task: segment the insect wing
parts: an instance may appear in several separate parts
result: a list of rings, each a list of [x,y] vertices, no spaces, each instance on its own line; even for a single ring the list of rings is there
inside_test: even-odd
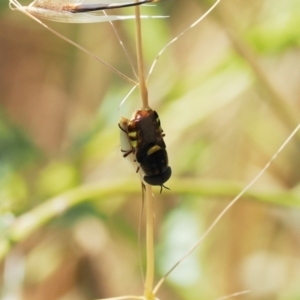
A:
[[[144,175],[141,168],[140,168],[138,163],[136,159],[135,153],[129,138],[128,135],[128,126],[129,120],[123,117],[122,117],[119,123],[120,133],[120,140],[121,150],[123,154],[123,155],[127,160],[133,167],[135,171],[136,172],[137,172],[139,177],[141,181],[143,181]]]
[[[89,0],[89,1],[82,3],[77,3],[72,11],[72,12],[76,13],[103,10],[114,9],[118,8],[127,7],[145,4],[148,3],[155,2],[158,0],[149,0],[129,1],[124,1],[120,0],[116,1],[113,1],[113,3],[109,3],[109,1],[105,1]]]
[[[152,110],[150,110],[145,112],[147,112],[147,114],[143,113],[143,114],[139,121],[136,125],[138,134],[139,135],[141,136],[140,141],[139,149],[141,150],[137,152],[147,152],[149,148],[149,145],[157,145],[163,149],[167,148],[163,140],[162,133],[163,132],[160,126],[160,121],[158,116],[156,112]],[[139,154],[137,154],[137,157],[139,161]]]
[[[68,23],[90,23],[107,22],[111,21],[126,20],[132,19],[136,18],[132,15],[128,16],[108,15],[97,15],[92,13],[88,13],[76,14],[69,12],[64,12],[50,11],[45,9],[32,7],[32,8],[26,10],[30,13],[30,14],[38,18],[43,19],[44,19],[55,22]]]
[[[135,15],[109,15],[103,14],[102,10],[145,4],[146,3],[153,2],[153,0],[141,0],[137,2],[131,1],[125,1],[119,0],[109,3],[109,0],[104,1],[102,0],[83,0],[80,2],[76,0],[36,0],[28,6],[23,6],[16,0],[9,0],[11,9],[15,9],[27,14],[33,15],[33,16],[55,22],[70,23],[92,23],[113,21],[122,20],[135,19]],[[141,16],[141,18],[160,18],[163,16]]]
[[[108,0],[66,0],[34,0],[28,7],[43,8],[48,10],[59,11],[68,11],[74,13],[87,12],[112,9],[140,5],[158,1],[156,0],[140,0],[136,1],[132,0],[133,1],[125,0],[116,0],[112,1]]]
[[[158,185],[162,186],[171,176],[171,169],[168,165],[168,157],[165,144],[163,140],[163,131],[161,127],[159,118],[156,112],[150,109],[143,109],[135,112],[128,124],[128,135],[135,152],[136,159],[140,166],[144,174],[144,180],[151,185]]]

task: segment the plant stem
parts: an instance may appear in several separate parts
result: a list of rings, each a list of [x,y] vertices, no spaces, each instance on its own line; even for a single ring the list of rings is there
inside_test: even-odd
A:
[[[156,299],[153,293],[154,269],[154,245],[153,214],[153,204],[152,187],[146,183],[145,185],[146,219],[146,275],[144,291],[144,295],[145,299],[150,300]],[[135,6],[136,28],[136,43],[137,61],[138,67],[139,83],[141,95],[143,109],[147,109],[149,107],[148,102],[148,93],[145,80],[144,71],[143,55],[142,44],[141,25],[140,14],[140,9],[138,5]]]
[[[136,43],[137,61],[138,67],[139,83],[140,89],[143,108],[145,109],[149,107],[148,102],[148,93],[145,80],[144,71],[143,54],[142,45],[141,24],[140,13],[140,9],[139,4],[135,6],[136,27]]]
[[[146,210],[146,266],[147,264],[146,277],[144,291],[144,295],[147,300],[151,300],[155,298],[153,292],[154,270],[154,229],[153,231],[154,225],[153,218],[154,214],[153,207],[153,202],[152,187],[147,184],[145,186],[146,190],[145,194]]]
[[[99,183],[84,185],[68,191],[47,200],[23,214],[17,217],[0,235],[0,262],[10,250],[12,246],[24,240],[38,230],[54,219],[60,216],[73,207],[82,203],[89,201],[89,202],[97,200],[98,203],[111,198],[117,192],[124,195],[136,195],[140,193],[140,188],[131,180],[127,180],[121,182]],[[198,197],[204,199],[216,197],[219,199],[227,199],[236,196],[243,188],[245,184],[241,183],[226,181],[203,181],[199,184],[199,178],[189,179],[185,179],[173,177],[172,182],[176,189],[176,195],[180,195]],[[297,187],[295,189],[278,191],[268,190],[263,191],[259,189],[252,188],[243,194],[243,198],[271,205],[277,205],[292,208],[300,208],[300,193]],[[153,201],[151,188],[146,187],[146,202],[150,195]],[[150,217],[151,207],[146,210]],[[172,190],[168,192],[172,195]],[[149,218],[150,222],[154,220]],[[150,258],[150,249],[148,251]],[[153,219],[153,212],[151,216]]]

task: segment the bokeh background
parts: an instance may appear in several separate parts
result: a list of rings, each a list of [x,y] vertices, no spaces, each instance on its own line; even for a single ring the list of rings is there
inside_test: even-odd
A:
[[[118,121],[121,115],[128,117],[142,105],[137,91],[123,105],[119,105],[133,85],[117,75],[94,59],[59,38],[21,13],[9,9],[7,0],[1,0],[0,5],[0,265],[1,299],[48,300],[88,300],[132,294],[139,295],[144,291],[139,261],[144,268],[144,225],[139,223],[142,199],[139,180],[120,154]],[[155,188],[156,256],[156,280],[160,279],[168,270],[200,237],[222,210],[265,165],[300,121],[300,2],[296,0],[223,0],[216,10],[164,52],[148,82],[150,104],[160,115],[173,174],[167,185],[170,189],[159,194],[159,188]],[[298,185],[300,177],[300,133],[299,131],[259,180],[230,210],[190,257],[176,269],[159,290],[158,297],[163,300],[217,299],[236,292],[249,291],[233,299],[290,300],[300,299],[300,190]],[[144,57],[147,70],[162,47],[204,13],[214,2],[195,0],[184,1],[166,0],[142,9],[143,14],[168,15],[168,19],[143,20]],[[128,76],[135,78],[110,24],[79,25],[48,23],[50,26],[83,46]],[[114,22],[130,56],[135,62],[134,21]],[[131,15],[133,10],[129,8],[118,12]],[[139,227],[141,232],[140,247],[138,241]]]

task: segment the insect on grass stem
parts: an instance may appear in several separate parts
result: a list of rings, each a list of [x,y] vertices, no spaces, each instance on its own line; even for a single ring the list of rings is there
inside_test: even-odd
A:
[[[152,188],[149,184],[145,184],[145,191],[146,213],[146,274],[144,290],[144,296],[147,300],[151,300],[155,299],[155,295],[153,293],[154,271],[154,229],[153,214],[154,216],[153,207],[153,199]],[[141,27],[140,10],[139,6],[135,6],[136,28],[136,44],[137,62],[138,68],[139,84],[142,102],[143,109],[147,109],[149,107],[148,102],[148,93],[144,73],[144,64],[143,57],[142,40]]]

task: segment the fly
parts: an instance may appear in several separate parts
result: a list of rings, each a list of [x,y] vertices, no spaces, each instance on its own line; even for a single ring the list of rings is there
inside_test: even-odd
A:
[[[140,175],[144,181],[150,185],[159,186],[166,188],[164,184],[171,176],[171,169],[168,165],[168,157],[165,144],[163,138],[165,136],[161,127],[159,116],[154,110],[149,108],[145,109],[141,109],[134,112],[132,118],[129,120],[122,117],[118,127],[121,129],[121,145],[124,158],[129,156],[132,163],[136,165],[136,171],[137,173],[141,172]],[[127,138],[123,138],[125,134]]]

